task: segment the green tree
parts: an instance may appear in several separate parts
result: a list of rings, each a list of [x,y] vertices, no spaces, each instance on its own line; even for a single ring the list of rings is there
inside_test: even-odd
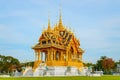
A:
[[[88,67],[93,66],[93,64],[91,63],[84,63],[84,65]]]
[[[11,73],[18,68],[16,67],[20,65],[20,64],[19,60],[15,58],[14,58],[11,56],[6,56],[0,55],[0,66],[1,64],[0,68],[0,72],[6,74],[7,73]]]
[[[102,64],[103,60],[107,58],[106,56],[101,56],[99,60],[98,59],[96,65],[94,65],[94,69],[100,71],[100,70],[104,71],[103,66],[102,68]]]
[[[102,63],[102,67],[108,75],[110,72],[111,74],[110,70],[114,68],[115,64],[115,62],[111,59],[113,58],[107,58],[103,60]]]

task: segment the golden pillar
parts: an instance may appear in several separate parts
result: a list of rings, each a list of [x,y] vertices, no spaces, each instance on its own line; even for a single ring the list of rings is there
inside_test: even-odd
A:
[[[48,48],[47,55],[47,61],[49,61],[49,50]]]
[[[49,50],[49,59],[51,62],[51,50]]]
[[[51,59],[53,62],[54,58],[54,52],[52,48],[51,50]]]
[[[68,61],[68,48],[66,51],[66,61]]]
[[[53,60],[53,52],[52,49],[50,54],[52,55],[50,55],[51,59],[52,62]]]
[[[66,52],[64,55],[64,61],[66,61]]]
[[[54,49],[53,53],[54,51],[54,62],[56,59],[56,54],[55,56],[56,51]]]
[[[74,53],[74,61],[76,61],[76,53]]]
[[[73,52],[72,57],[72,61],[74,61],[75,57]]]
[[[60,61],[62,61],[63,53],[63,51],[61,51],[60,57]]]
[[[70,61],[71,52],[69,50],[68,55],[68,61]]]
[[[69,61],[73,60],[72,59],[72,53],[70,51],[69,56]]]
[[[48,58],[47,56],[49,62],[50,60],[51,62],[51,50],[49,48],[48,53]]]
[[[38,61],[42,60],[41,59],[41,53],[39,49],[38,54]]]
[[[77,54],[75,50],[74,53],[74,61],[77,61]]]

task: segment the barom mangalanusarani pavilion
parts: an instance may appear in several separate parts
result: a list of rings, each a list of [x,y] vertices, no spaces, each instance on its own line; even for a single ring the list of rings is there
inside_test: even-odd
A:
[[[73,32],[65,27],[62,21],[62,16],[60,12],[60,16],[59,21],[55,26],[51,27],[50,23],[50,19],[48,19],[48,25],[47,29],[44,30],[41,35],[39,39],[37,44],[32,47],[32,48],[35,52],[35,59],[34,66],[31,71],[29,69],[25,71],[24,70],[24,75],[31,75],[35,76],[48,75],[58,76],[67,75],[79,75],[80,72],[82,72],[82,67],[84,67],[82,60],[82,56],[84,52],[80,47],[80,43],[79,39],[77,39]]]

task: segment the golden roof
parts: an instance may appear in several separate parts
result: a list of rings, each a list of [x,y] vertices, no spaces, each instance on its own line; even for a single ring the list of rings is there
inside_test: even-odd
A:
[[[46,31],[45,29],[42,33],[42,34],[39,39],[39,43],[34,46],[33,49],[38,48],[42,48],[53,47],[65,50],[67,50],[65,49],[69,46],[73,46],[74,44],[74,46],[78,52],[82,52],[80,51],[84,52],[83,51],[80,47],[79,49],[80,44],[79,40],[74,36],[74,32],[73,34],[72,31],[67,29],[67,27],[66,29],[62,22],[62,15],[60,14],[59,22],[53,27],[53,30],[51,27],[50,23],[50,19],[48,19],[48,27]]]

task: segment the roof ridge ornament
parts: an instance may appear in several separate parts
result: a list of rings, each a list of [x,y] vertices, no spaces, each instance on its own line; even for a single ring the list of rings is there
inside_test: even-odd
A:
[[[51,32],[50,20],[50,15],[48,11],[48,27],[47,31],[50,32]]]
[[[59,30],[63,30],[64,28],[62,22],[62,10],[60,8],[60,12],[59,10],[60,14],[59,12],[59,25],[58,23]]]

